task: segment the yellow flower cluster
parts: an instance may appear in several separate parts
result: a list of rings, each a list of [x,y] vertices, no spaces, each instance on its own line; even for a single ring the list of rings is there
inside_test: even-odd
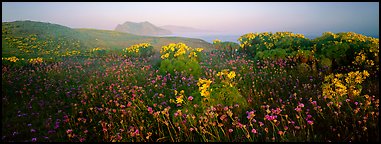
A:
[[[2,58],[2,60],[6,60],[11,62],[15,62],[14,63],[20,60],[16,57],[14,56],[13,56],[11,57]]]
[[[63,56],[70,56],[77,55],[81,53],[82,52],[74,50],[72,51],[68,51],[65,53],[61,55]]]
[[[92,49],[89,51],[93,52],[101,50],[104,50],[101,48],[97,47]]]
[[[199,86],[199,89],[201,96],[205,97],[207,99],[209,98],[211,90],[208,89],[210,89],[210,85],[212,82],[211,80],[207,79],[203,79],[199,78],[197,85]]]
[[[164,59],[169,57],[169,53],[167,53],[163,55],[162,54],[161,58]]]
[[[218,72],[216,76],[220,76],[227,75],[228,78],[231,79],[232,79],[236,76],[235,71],[230,71],[230,73],[228,69],[225,69],[220,72]]]
[[[364,51],[359,52],[355,58],[355,59],[352,63],[356,65],[360,65],[365,64],[372,66],[374,65],[374,61],[372,60],[367,59],[366,55],[363,53],[363,52]]]
[[[199,52],[203,51],[205,49],[201,48],[196,48],[196,51]]]
[[[25,37],[6,37],[5,35],[5,40],[7,40],[9,44],[10,45],[11,45],[18,48],[21,51],[26,53],[30,53],[34,51],[33,49],[39,49],[40,51],[39,43],[41,43],[35,40],[37,40],[36,35],[29,35]]]
[[[192,58],[197,58],[197,56],[196,52],[191,52],[188,57],[190,58],[194,57]]]
[[[28,62],[33,64],[42,63],[43,61],[43,59],[39,57],[35,58],[32,58],[28,60]]]
[[[216,44],[221,42],[222,41],[218,39],[214,39],[216,40],[213,40],[213,44]]]
[[[188,53],[189,53],[188,57],[191,58],[197,58],[197,54],[196,51],[199,52],[200,52],[204,49],[202,48],[198,48],[194,49],[190,47],[189,47],[183,43],[169,43],[171,44],[162,47],[160,51],[161,57],[163,59],[165,59],[173,56],[175,58],[180,56],[185,55]]]
[[[236,75],[235,71],[230,71],[229,73],[229,69],[226,69],[222,70],[223,71],[217,73],[216,76],[220,77],[221,75],[223,78],[222,79],[222,83],[226,84],[224,85],[230,85],[228,86],[233,87],[233,83],[234,84],[232,80],[234,79]],[[227,79],[225,78],[227,77],[229,79]],[[222,76],[226,76],[226,77],[224,77]]]
[[[354,82],[358,84],[361,84],[366,78],[367,77],[370,75],[365,69],[362,73],[358,71],[354,72],[350,72],[346,75],[348,75],[345,79],[345,80],[348,84],[352,84]]]
[[[132,52],[139,53],[139,49],[142,48],[147,48],[151,46],[149,43],[139,43],[141,44],[136,44],[129,47],[125,49],[123,49],[123,51],[127,51],[129,53],[134,53]]]
[[[179,104],[183,103],[184,99],[183,101],[184,95],[184,90],[181,90],[179,94],[177,90],[173,91],[175,92],[176,98],[176,103]],[[177,95],[178,94],[180,95]]]
[[[344,75],[342,74],[333,74],[326,76],[324,82],[322,86],[323,92],[323,96],[327,97],[329,99],[337,99],[346,95],[350,97],[355,97],[360,95],[361,91],[361,87],[357,86],[360,85],[369,75],[369,73],[365,70],[362,72],[357,71],[355,72],[350,72]]]
[[[285,37],[298,38],[305,38],[304,35],[300,34],[295,34],[291,32],[279,32],[273,33],[265,32],[263,33],[248,33],[246,34],[241,36],[238,40],[240,43],[240,47],[243,48],[252,46],[252,43],[254,39],[259,38],[259,40],[263,42],[267,49],[271,49],[275,47],[274,43],[275,43],[280,39]]]

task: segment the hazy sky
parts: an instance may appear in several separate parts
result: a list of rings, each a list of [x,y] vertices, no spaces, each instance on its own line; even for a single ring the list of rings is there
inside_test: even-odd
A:
[[[278,31],[290,31],[295,33],[310,34],[315,34],[319,35],[326,31],[336,32],[349,31],[369,35],[379,35],[379,2],[343,2],[339,3],[327,2],[308,2],[300,3],[292,2],[264,3],[252,2],[240,3],[224,2],[218,3],[214,2],[184,3],[186,2],[174,3],[170,2],[166,3],[161,2],[157,3],[150,2],[134,3],[127,2],[125,3],[120,2],[106,3],[107,2],[94,3],[84,2],[80,3],[74,2],[70,3],[52,2],[16,2],[2,2],[2,21],[29,20],[47,22],[59,24],[73,28],[91,28],[113,30],[118,24],[122,24],[126,21],[139,22],[148,21],[158,26],[171,25],[187,26],[202,29],[213,30],[228,34],[242,34],[251,32]]]

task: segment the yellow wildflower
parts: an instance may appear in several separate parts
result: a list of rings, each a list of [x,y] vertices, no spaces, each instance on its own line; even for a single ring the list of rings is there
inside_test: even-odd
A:
[[[203,51],[203,48],[196,48],[196,51],[200,52]]]
[[[364,77],[368,77],[370,75],[365,69],[363,72]]]
[[[206,90],[203,90],[200,92],[201,96],[208,97],[210,96],[210,92]]]
[[[231,71],[228,75],[229,80],[230,79],[233,79],[236,75],[234,71]]]
[[[216,40],[213,40],[213,44],[220,43],[222,41],[218,39],[214,39]]]
[[[183,101],[183,96],[180,96],[176,98],[176,102],[177,104],[181,104]]]

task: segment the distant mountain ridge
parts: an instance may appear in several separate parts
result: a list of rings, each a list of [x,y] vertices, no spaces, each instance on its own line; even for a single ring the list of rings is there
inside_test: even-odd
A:
[[[160,35],[168,35],[172,34],[172,32],[168,30],[158,27],[147,21],[138,23],[128,21],[122,24],[118,24],[115,29],[115,31],[129,33],[137,35],[153,36]]]

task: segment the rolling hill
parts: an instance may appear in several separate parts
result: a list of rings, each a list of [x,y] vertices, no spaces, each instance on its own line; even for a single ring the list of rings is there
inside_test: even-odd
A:
[[[17,21],[13,22],[2,22],[2,55],[15,55],[32,54],[40,56],[42,52],[49,51],[56,52],[54,51],[63,52],[76,50],[81,51],[87,51],[92,48],[99,47],[109,51],[119,51],[134,44],[146,42],[151,43],[154,47],[156,54],[158,54],[162,46],[167,45],[170,43],[175,43],[182,42],[191,47],[202,47],[207,51],[211,49],[212,45],[204,40],[191,38],[177,37],[165,37],[143,36],[109,30],[85,29],[75,29],[60,25],[42,22],[28,21]],[[39,46],[35,49],[29,48],[37,45]],[[34,39],[34,36],[37,40],[30,42],[30,39]],[[23,47],[28,50],[23,51],[20,47]]]

